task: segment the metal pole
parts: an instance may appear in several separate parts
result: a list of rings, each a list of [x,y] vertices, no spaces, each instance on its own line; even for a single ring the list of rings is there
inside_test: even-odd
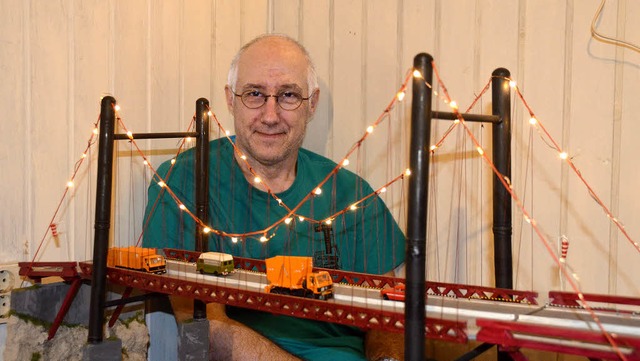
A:
[[[206,98],[201,98],[196,101],[196,144],[195,185],[196,215],[199,219],[206,223],[208,222],[209,183],[209,102]],[[196,224],[195,239],[195,251],[204,252],[209,250],[208,241],[208,235],[203,232],[203,228],[200,224]],[[194,300],[194,319],[206,319],[206,304],[199,300]]]
[[[107,96],[102,99],[101,105],[97,171],[96,210],[95,208],[93,267],[88,334],[88,343],[100,343],[103,339],[103,331],[106,288],[106,266],[110,229],[113,164],[113,158],[115,123],[115,108],[116,101],[112,96]]]
[[[414,58],[414,69],[419,70],[424,78],[414,77],[412,87],[411,139],[410,150],[410,167],[412,174],[409,178],[407,238],[406,243],[406,281],[405,308],[405,360],[423,360],[425,352],[425,275],[426,226],[429,164],[429,148],[431,121],[432,93],[426,83],[431,84],[433,75],[432,63],[433,59],[429,54],[421,53]]]
[[[512,227],[512,204],[510,195],[498,177],[494,174],[493,181],[493,205],[494,259],[496,287],[509,289],[513,288],[512,263],[512,247],[511,243]],[[499,173],[511,180],[511,156],[510,87],[509,82],[510,72],[503,68],[497,68],[492,74],[492,113],[501,117],[501,122],[494,123],[492,128],[493,148],[493,161]]]
[[[513,289],[512,249],[511,238],[512,232],[511,197],[498,177],[494,173],[493,182],[493,221],[494,243],[494,262],[496,287]],[[511,156],[510,87],[509,82],[510,72],[503,68],[497,68],[492,74],[492,113],[501,117],[501,122],[494,123],[492,130],[493,161],[500,174],[511,179]],[[508,361],[513,360],[509,354],[499,350],[497,356],[498,361]]]

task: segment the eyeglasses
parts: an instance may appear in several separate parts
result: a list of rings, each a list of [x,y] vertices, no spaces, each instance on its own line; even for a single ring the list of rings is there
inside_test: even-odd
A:
[[[267,95],[257,90],[248,90],[240,94],[238,94],[232,91],[235,96],[240,97],[243,104],[250,109],[256,109],[261,107],[267,102],[269,97],[275,98],[276,102],[282,109],[290,111],[298,109],[304,100],[309,100],[313,94],[313,93],[308,97],[302,97],[302,95],[296,92],[290,91],[284,91],[278,94],[272,95]]]

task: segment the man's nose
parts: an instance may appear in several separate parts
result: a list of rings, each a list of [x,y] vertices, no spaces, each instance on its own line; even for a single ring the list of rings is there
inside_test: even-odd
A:
[[[266,103],[264,106],[264,113],[263,120],[266,122],[273,122],[278,120],[278,116],[279,106],[277,103],[277,99],[278,100],[276,96],[271,96],[266,99]]]

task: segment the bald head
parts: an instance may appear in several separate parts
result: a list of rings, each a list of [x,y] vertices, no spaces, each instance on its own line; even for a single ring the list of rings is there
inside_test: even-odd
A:
[[[307,78],[308,92],[311,93],[317,89],[318,89],[318,82],[316,70],[308,52],[301,44],[289,36],[281,34],[265,34],[255,38],[241,47],[233,59],[228,74],[228,86],[235,91],[238,78],[238,68],[241,59],[247,50],[257,45],[272,47],[289,48],[289,51],[298,52],[303,55],[307,63]]]

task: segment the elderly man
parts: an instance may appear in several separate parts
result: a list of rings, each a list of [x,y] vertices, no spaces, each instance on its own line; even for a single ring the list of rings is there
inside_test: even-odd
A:
[[[315,69],[307,51],[293,39],[282,35],[263,35],[243,46],[232,62],[225,91],[227,107],[234,117],[236,135],[233,139],[236,148],[225,138],[210,141],[210,203],[208,224],[227,233],[243,234],[265,229],[288,214],[282,203],[292,208],[301,203],[336,166],[335,162],[302,148],[307,125],[316,111],[320,94]],[[341,325],[294,318],[238,308],[227,308],[226,313],[216,306],[211,306],[212,330],[226,330],[226,336],[212,336],[212,359],[265,359],[300,358],[310,360],[365,360],[365,333],[358,329]],[[332,233],[334,265],[344,270],[377,274],[389,273],[404,261],[404,236],[379,197],[370,197],[355,210],[334,219]],[[226,237],[212,236],[209,240],[210,249],[239,256],[263,259],[277,255],[316,256],[326,251],[326,240],[311,221],[302,222],[295,218],[291,224],[282,224],[269,231],[266,243],[250,237],[235,243]],[[146,215],[151,219],[144,237],[144,246],[194,249],[194,222],[180,211],[172,200],[152,181]],[[363,179],[348,170],[340,169],[322,187],[322,192],[306,200],[295,212],[307,220],[322,220],[374,192]],[[167,162],[157,170],[174,192],[187,207],[193,210],[193,151],[180,154],[173,167]],[[375,359],[384,356],[399,356],[384,354],[391,349],[372,335],[367,335],[366,354]],[[230,335],[243,340],[229,340]]]

